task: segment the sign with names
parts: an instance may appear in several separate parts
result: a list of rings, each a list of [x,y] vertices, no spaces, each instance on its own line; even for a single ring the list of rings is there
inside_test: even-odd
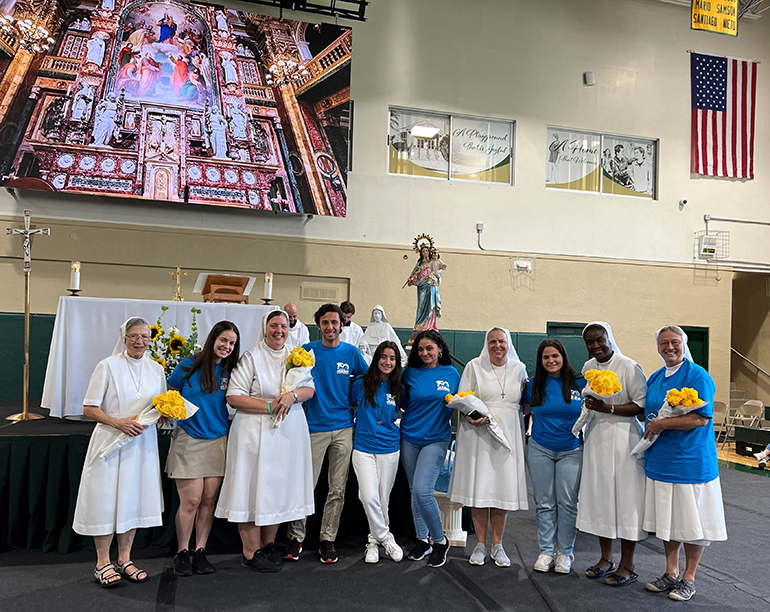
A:
[[[708,31],[738,37],[738,0],[692,0],[692,10],[691,29]]]

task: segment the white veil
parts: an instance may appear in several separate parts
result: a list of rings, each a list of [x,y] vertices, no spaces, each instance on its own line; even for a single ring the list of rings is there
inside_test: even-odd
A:
[[[142,321],[150,327],[150,323],[146,321],[143,317],[136,317],[131,317],[122,324],[119,329],[119,337],[111,355],[116,355],[121,353],[126,350],[125,339],[126,329],[126,325],[131,321],[137,319]]]
[[[479,355],[483,362],[491,364],[491,361],[488,349],[488,336],[493,331],[498,331],[502,330],[504,332],[508,346],[508,351],[507,356],[509,365],[516,362],[520,361],[520,360],[512,342],[512,338],[509,330],[501,327],[495,327],[488,330],[485,335],[483,347],[481,353]]]
[[[599,321],[595,321],[588,324],[584,329],[582,333],[583,337],[584,337],[587,329],[592,326],[597,326],[601,327],[605,330],[610,348],[612,349],[615,354],[623,355],[622,351],[620,350],[615,341],[612,330],[609,324],[605,322]]]
[[[288,323],[288,316],[286,312],[280,309],[275,309],[265,314],[262,319],[260,329],[259,336],[257,340],[257,346],[261,345],[265,341],[266,335],[266,326],[268,318],[272,316],[276,313],[281,313],[285,317]],[[287,342],[288,340],[288,331],[287,333]]]

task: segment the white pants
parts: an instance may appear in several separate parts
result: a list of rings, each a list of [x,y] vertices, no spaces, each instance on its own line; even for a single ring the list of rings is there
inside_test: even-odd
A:
[[[352,450],[352,464],[358,480],[359,490],[359,497],[366,513],[370,529],[370,538],[382,543],[389,534],[389,518],[388,511],[390,494],[396,477],[399,463],[399,451],[386,454],[375,454]]]

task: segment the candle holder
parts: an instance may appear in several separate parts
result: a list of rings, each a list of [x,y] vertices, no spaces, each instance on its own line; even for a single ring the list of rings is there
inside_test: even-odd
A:
[[[272,304],[273,300],[274,299],[262,298],[261,299],[264,303],[264,305],[268,306]]]
[[[70,296],[68,297],[77,297],[78,295],[82,290],[80,289],[68,289],[65,291],[69,291],[70,292]]]

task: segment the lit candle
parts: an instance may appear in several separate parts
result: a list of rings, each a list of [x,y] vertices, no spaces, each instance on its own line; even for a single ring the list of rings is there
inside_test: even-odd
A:
[[[263,298],[268,300],[272,299],[272,293],[273,283],[272,281],[273,277],[273,273],[265,273],[265,280],[263,294]]]
[[[69,289],[76,290],[80,290],[80,271],[81,263],[78,261],[72,261],[71,264],[71,268],[70,285]]]

